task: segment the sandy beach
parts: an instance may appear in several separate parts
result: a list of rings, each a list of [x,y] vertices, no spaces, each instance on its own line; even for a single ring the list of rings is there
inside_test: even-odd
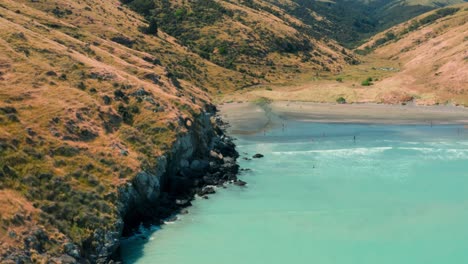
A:
[[[276,125],[281,125],[281,121],[295,120],[315,122],[338,123],[364,123],[387,124],[425,124],[429,125],[448,124],[462,124],[468,127],[468,109],[454,106],[428,106],[406,105],[364,104],[330,104],[303,102],[276,101],[269,104],[259,105],[247,102],[237,103],[227,103],[219,106],[222,117],[231,124],[230,133],[255,133]]]
[[[259,131],[265,128],[269,125],[270,121],[269,116],[268,118],[269,111],[263,107],[260,107],[259,105],[251,103],[231,103],[229,104],[223,104],[219,106],[223,119],[229,122],[230,126],[229,132],[236,134],[243,134],[254,133]]]

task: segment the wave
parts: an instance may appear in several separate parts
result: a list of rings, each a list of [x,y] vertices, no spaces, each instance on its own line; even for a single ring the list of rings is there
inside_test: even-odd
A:
[[[453,160],[468,159],[468,149],[458,148],[444,148],[422,147],[371,147],[369,148],[357,148],[335,149],[310,150],[288,151],[275,151],[271,153],[274,155],[306,155],[310,154],[325,155],[339,157],[362,156],[366,156],[379,154],[389,150],[402,151],[411,151],[418,152],[424,159]]]
[[[402,150],[406,150],[417,151],[425,153],[432,153],[436,151],[438,149],[433,148],[423,147],[400,147],[397,149]]]
[[[468,153],[468,149],[447,148],[439,148],[421,147],[399,147],[396,149],[406,150],[410,150],[419,151],[425,153],[433,153],[444,152],[455,153],[464,152]]]
[[[468,149],[459,149],[451,148],[447,149],[441,148],[416,147],[401,147],[397,149],[399,149],[403,150],[416,151],[426,155],[424,156],[429,159],[434,159],[432,158],[441,159],[468,159]]]
[[[277,155],[296,155],[313,153],[326,154],[333,154],[342,156],[357,155],[370,155],[384,152],[384,151],[393,149],[393,147],[374,147],[370,148],[359,148],[337,149],[316,150],[294,151],[280,151],[272,152],[272,154]]]

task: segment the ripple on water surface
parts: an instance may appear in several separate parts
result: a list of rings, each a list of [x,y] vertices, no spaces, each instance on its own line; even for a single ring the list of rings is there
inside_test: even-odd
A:
[[[285,132],[281,129],[269,131],[265,134],[238,137],[238,151],[250,154],[262,153],[266,158],[249,161],[240,160],[242,167],[251,168],[252,172],[246,172],[240,177],[249,183],[247,188],[232,186],[227,189],[220,189],[210,200],[196,200],[187,214],[174,224],[147,231],[143,240],[139,235],[123,242],[122,253],[125,263],[202,264],[255,264],[298,263],[345,264],[353,263],[366,264],[406,263],[410,264],[445,263],[468,263],[468,167],[468,134],[465,129],[461,134],[458,126],[406,126],[296,123],[287,124]]]

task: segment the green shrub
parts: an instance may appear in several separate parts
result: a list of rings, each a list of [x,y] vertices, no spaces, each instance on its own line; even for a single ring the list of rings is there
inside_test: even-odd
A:
[[[62,10],[58,7],[54,7],[56,8],[52,10],[52,12],[56,17],[61,18],[65,17],[65,16],[73,14],[73,12],[71,10],[67,9]]]
[[[374,80],[370,77],[368,78],[360,83],[362,84],[360,85],[364,86],[368,86],[373,85],[372,81]]]
[[[425,24],[431,23],[432,22],[436,20],[447,16],[452,15],[460,10],[459,8],[444,8],[438,10],[434,13],[425,17],[420,20],[420,23]]]
[[[80,84],[79,82],[77,86],[80,90],[84,90],[82,91],[86,90],[86,84],[85,86],[84,82],[80,82]]]
[[[346,104],[346,99],[344,97],[340,97],[336,99],[336,102],[339,104]]]
[[[377,39],[373,45],[373,47],[377,47],[382,45],[392,40],[396,39],[396,35],[391,31],[387,32],[386,32],[384,37]]]
[[[118,112],[121,116],[124,123],[131,125],[133,122],[133,114],[132,114],[130,109],[121,104],[118,107]]]
[[[127,4],[134,10],[144,15],[149,15],[151,10],[153,10],[155,7],[155,1],[151,0],[120,0],[123,2],[121,3]]]
[[[146,34],[157,35],[158,33],[158,25],[157,21],[153,16],[150,20],[148,27],[144,30],[145,35]]]

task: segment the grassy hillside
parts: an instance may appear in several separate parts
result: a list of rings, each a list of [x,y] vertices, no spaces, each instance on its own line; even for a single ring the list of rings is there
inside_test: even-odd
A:
[[[416,94],[420,102],[435,103],[442,103],[451,102],[468,105],[468,3],[439,9],[425,14],[405,23],[401,24],[374,37],[367,43],[360,47],[365,50],[373,50],[372,56],[398,61],[401,66],[401,71],[384,81],[382,85],[394,86],[398,85]]]
[[[363,0],[359,1],[351,0],[322,1],[318,0],[311,1],[307,0],[292,0],[296,5],[283,5],[284,9],[293,14],[306,24],[321,28],[320,32],[326,32],[326,36],[336,40],[341,44],[350,47],[354,47],[362,43],[364,39],[390,27],[436,8],[466,2],[463,0],[446,0],[442,1],[428,0]]]
[[[396,103],[415,99],[424,103],[442,103],[449,101],[467,105],[467,4],[421,16],[378,35],[360,48],[369,53],[360,65],[354,54],[340,45],[333,38],[347,44],[356,41],[353,35],[362,36],[376,30],[383,24],[372,21],[373,8],[360,15],[363,7],[349,1],[235,0],[178,1],[114,0],[56,0],[52,1],[4,0],[0,4],[0,203],[0,263],[18,252],[28,252],[28,258],[40,263],[50,263],[49,256],[70,253],[70,242],[85,248],[93,247],[93,233],[97,228],[110,229],[117,216],[116,194],[119,187],[124,186],[141,170],[149,171],[156,167],[156,158],[171,149],[177,136],[187,131],[183,119],[197,116],[210,102],[261,98],[334,102],[341,97],[349,102],[383,102]]]
[[[341,73],[305,72],[296,82],[279,85],[262,85],[234,93],[226,97],[225,101],[248,100],[254,101],[263,98],[271,100],[288,100],[322,102],[334,103],[338,102],[359,103],[370,102],[395,104],[413,102],[420,104],[455,104],[468,105],[468,38],[468,3],[442,8],[422,15],[412,20],[396,26],[373,37],[365,44],[359,47],[361,53],[367,54],[359,59],[363,62],[358,65],[346,65]]]
[[[0,200],[3,205],[0,211],[0,263],[20,252],[28,252],[27,258],[40,263],[50,263],[49,255],[59,255],[72,249],[70,241],[83,249],[94,247],[92,237],[96,228],[111,229],[117,215],[116,194],[118,188],[125,185],[141,170],[149,171],[156,166],[156,158],[170,149],[177,135],[186,132],[183,118],[197,116],[209,102],[224,95],[254,84],[292,80],[304,69],[338,73],[346,62],[356,62],[351,53],[331,40],[326,42],[300,32],[297,28],[306,26],[265,2],[205,1],[199,6],[186,1],[159,1],[151,9],[152,15],[140,16],[117,0],[100,1],[96,0],[59,0],[51,1],[5,0],[0,2]],[[141,11],[139,4],[127,1],[129,7]]]
[[[70,1],[38,2],[5,0],[0,5],[0,195],[3,205],[0,214],[1,259],[10,255],[14,251],[29,246],[23,241],[27,236],[37,237],[35,233],[44,234],[32,246],[32,259],[48,262],[42,254],[46,251],[52,254],[62,252],[68,240],[85,247],[95,228],[111,225],[116,213],[115,197],[117,188],[133,177],[139,170],[154,167],[155,157],[170,148],[176,134],[184,131],[180,124],[180,117],[196,115],[210,98],[205,91],[213,91],[223,82],[226,90],[234,89],[236,82],[226,83],[223,78],[243,79],[240,74],[217,67],[186,51],[171,38],[161,32],[161,38],[150,37],[139,33],[137,27],[145,25],[138,16],[119,6],[118,1]],[[193,78],[192,84],[176,78],[180,76]],[[206,81],[205,74],[224,74]],[[188,61],[191,65],[181,66],[182,61]],[[197,82],[204,82],[204,87],[197,86]]]
[[[321,40],[322,34],[312,34],[312,28],[280,9],[277,5],[258,0],[242,1],[210,0],[203,1],[135,0],[124,0],[126,5],[145,16],[148,21],[153,21],[158,27],[177,39],[178,42],[185,46],[191,51],[212,62],[222,67],[239,72],[256,79],[260,83],[273,82],[286,78],[292,79],[295,74],[300,72],[304,69],[314,69],[335,72],[339,71],[344,63],[358,63],[351,53],[340,46],[333,40]]]

